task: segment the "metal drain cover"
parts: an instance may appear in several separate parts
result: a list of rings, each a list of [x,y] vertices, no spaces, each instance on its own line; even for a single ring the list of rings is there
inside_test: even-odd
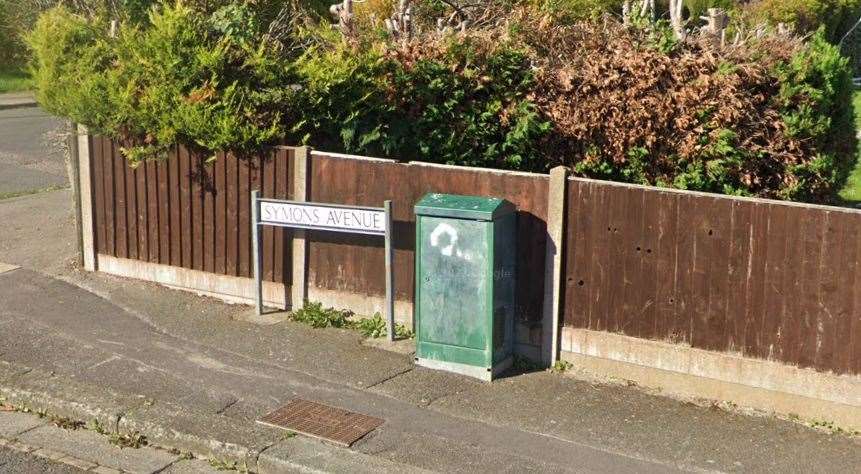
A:
[[[384,420],[310,401],[301,399],[293,399],[282,407],[266,415],[257,422],[261,424],[289,430],[305,435],[325,440],[348,447],[376,428],[383,424]]]

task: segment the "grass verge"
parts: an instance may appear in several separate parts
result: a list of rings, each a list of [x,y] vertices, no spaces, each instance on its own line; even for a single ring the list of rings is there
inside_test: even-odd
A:
[[[6,70],[0,69],[0,93],[20,92],[30,90],[31,86],[31,81],[29,75],[25,72],[21,70]]]
[[[24,196],[65,189],[67,189],[70,187],[64,185],[64,186],[57,185],[55,186],[51,186],[44,188],[35,189],[19,191],[5,192],[0,192],[0,201],[13,198]]]
[[[856,160],[856,164],[839,195],[846,206],[856,206],[861,203],[861,159]],[[861,90],[854,91],[853,102],[855,117],[855,123],[856,131],[861,131]],[[858,156],[861,158],[861,150],[859,150]]]

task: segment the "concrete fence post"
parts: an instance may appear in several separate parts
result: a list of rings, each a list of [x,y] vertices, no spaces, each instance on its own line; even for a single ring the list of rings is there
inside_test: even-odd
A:
[[[562,301],[562,265],[566,211],[565,206],[568,175],[568,168],[561,166],[551,169],[548,194],[547,235],[545,262],[542,336],[543,340],[542,349],[542,359],[545,364],[552,365],[558,361],[559,355],[561,305]]]
[[[295,310],[303,306],[308,297],[307,272],[308,249],[306,239],[306,230],[293,229],[292,252],[291,310]],[[295,148],[294,163],[293,201],[307,201],[309,197],[309,168],[311,148],[305,146]]]
[[[78,196],[76,204],[79,208],[78,216],[80,220],[80,243],[83,268],[87,271],[96,271],[98,267],[95,244],[96,244],[94,235],[95,231],[93,211],[93,196],[90,139],[89,132],[85,126],[76,125],[72,139],[76,144],[73,148],[73,155],[71,159],[77,163],[77,190]]]

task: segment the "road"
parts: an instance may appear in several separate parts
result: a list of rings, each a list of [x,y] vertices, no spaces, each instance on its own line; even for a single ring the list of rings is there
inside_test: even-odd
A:
[[[48,134],[61,126],[63,122],[36,107],[4,110],[0,110],[0,177],[0,199],[14,195],[67,186],[67,175],[62,152],[56,147],[49,144]]]
[[[85,472],[69,465],[54,463],[42,458],[20,452],[3,447],[0,447],[0,472],[7,473],[34,473],[57,474],[75,474]]]

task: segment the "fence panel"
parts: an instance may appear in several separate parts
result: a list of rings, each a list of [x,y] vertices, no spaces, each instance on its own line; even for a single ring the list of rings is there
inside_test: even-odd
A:
[[[172,150],[167,160],[144,163],[136,168],[129,167],[115,143],[101,137],[92,137],[95,235],[97,253],[227,275],[251,277],[251,257],[249,195],[251,189],[262,188],[264,197],[286,199],[292,198],[293,180],[292,151],[281,148],[254,157],[239,159],[229,154],[219,153],[215,163],[207,163],[207,156],[190,152],[182,147]],[[266,280],[289,284],[291,275],[290,231],[278,228],[264,230],[263,272]]]
[[[387,199],[393,200],[395,227],[395,295],[398,300],[412,301],[414,285],[415,220],[412,207],[425,193],[432,192],[456,194],[494,196],[508,199],[518,207],[518,275],[521,279],[518,288],[518,314],[521,320],[537,322],[541,317],[546,234],[547,194],[548,177],[544,175],[500,172],[477,169],[399,163],[391,161],[347,158],[314,152],[310,161],[310,200],[321,202],[379,207]],[[376,296],[384,296],[384,256],[381,239],[372,237],[316,232],[311,232],[309,239],[309,255],[308,272],[309,284],[324,289]]]
[[[859,280],[861,213],[854,210],[683,192],[576,179],[571,179],[567,191],[568,207],[565,250],[564,324],[574,327],[615,332],[642,338],[689,344],[700,349],[734,352],[837,373],[861,373],[861,305],[861,297],[855,287]]]

